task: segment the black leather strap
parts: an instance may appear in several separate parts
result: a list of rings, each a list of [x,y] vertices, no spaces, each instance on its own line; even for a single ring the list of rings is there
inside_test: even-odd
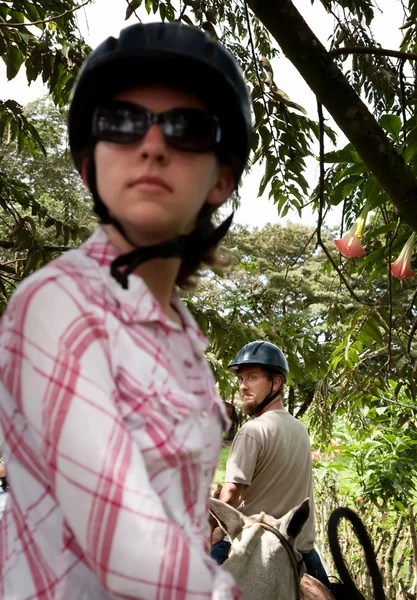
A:
[[[266,530],[270,531],[272,533],[278,538],[283,546],[286,550],[288,554],[294,576],[296,593],[296,600],[300,600],[301,596],[300,586],[301,582],[301,571],[300,573],[301,564],[298,563],[294,548],[285,536],[278,530],[272,526],[264,522],[258,521],[259,525]]]
[[[217,244],[226,234],[233,220],[233,213],[215,229],[209,219],[202,221],[198,227],[191,233],[163,243],[147,247],[138,247],[126,254],[120,256],[113,261],[110,268],[111,274],[120,284],[124,290],[128,288],[128,277],[137,267],[146,262],[155,258],[184,258],[190,255],[200,253]],[[119,224],[112,219],[112,224],[117,225],[120,231]],[[128,239],[124,233],[123,236]]]

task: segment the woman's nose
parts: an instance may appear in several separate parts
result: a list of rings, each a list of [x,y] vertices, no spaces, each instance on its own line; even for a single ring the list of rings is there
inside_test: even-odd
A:
[[[155,124],[150,127],[145,136],[140,143],[140,150],[142,158],[154,160],[160,162],[164,162],[167,160],[169,151],[161,128]]]

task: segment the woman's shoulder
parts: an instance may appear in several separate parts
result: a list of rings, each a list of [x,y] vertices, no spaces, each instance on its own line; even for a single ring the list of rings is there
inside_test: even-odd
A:
[[[62,320],[66,315],[70,316],[81,309],[84,304],[82,300],[82,283],[86,278],[84,272],[79,267],[78,262],[82,260],[82,252],[78,249],[74,249],[52,261],[35,272],[22,281],[10,299],[5,314],[2,319],[2,323],[9,320],[26,321],[36,317],[45,318],[52,326],[55,316]]]

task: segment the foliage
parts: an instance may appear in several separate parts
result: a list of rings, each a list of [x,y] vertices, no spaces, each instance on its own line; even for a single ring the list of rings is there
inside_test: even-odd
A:
[[[358,512],[366,527],[374,544],[379,564],[384,575],[387,598],[391,600],[407,597],[404,590],[411,588],[413,580],[413,560],[410,524],[412,507],[416,505],[416,491],[417,427],[415,408],[406,408],[401,404],[395,403],[385,407],[375,403],[370,407],[364,407],[360,414],[362,426],[354,428],[339,418],[335,425],[335,437],[323,451],[315,450],[313,456],[316,508],[316,518],[320,547],[326,556],[326,523],[331,512],[337,505],[349,506]],[[343,524],[339,529],[343,550],[349,569],[365,597],[371,597],[369,579],[366,574],[365,558],[350,527]]]
[[[19,149],[16,143],[2,146],[0,150],[0,205],[3,215],[0,224],[0,314],[6,303],[17,282],[68,248],[78,244],[88,237],[94,221],[91,215],[89,196],[73,167],[71,158],[66,147],[66,114],[48,101],[43,99],[26,107],[25,114],[42,137],[45,153],[38,149]]]
[[[335,427],[337,437],[327,447],[323,453],[315,452],[315,471],[318,480],[332,478],[337,480],[339,490],[356,502],[360,499],[361,503],[370,502],[381,512],[394,509],[405,512],[408,504],[413,500],[417,485],[415,465],[417,457],[417,424],[412,410],[394,404],[389,407],[375,405],[367,406],[361,411],[362,427],[359,429],[341,421]]]
[[[230,447],[223,447],[220,453],[217,468],[214,477],[213,482],[214,484],[223,485],[225,481],[226,469],[226,465],[230,450]]]

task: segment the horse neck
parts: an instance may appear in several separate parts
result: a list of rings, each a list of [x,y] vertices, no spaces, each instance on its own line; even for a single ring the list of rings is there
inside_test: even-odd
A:
[[[242,589],[245,600],[295,600],[296,592],[294,575],[287,551],[273,534],[269,534],[260,528],[250,534],[253,535],[244,536],[234,540],[230,558],[223,564],[223,568],[231,574]]]

